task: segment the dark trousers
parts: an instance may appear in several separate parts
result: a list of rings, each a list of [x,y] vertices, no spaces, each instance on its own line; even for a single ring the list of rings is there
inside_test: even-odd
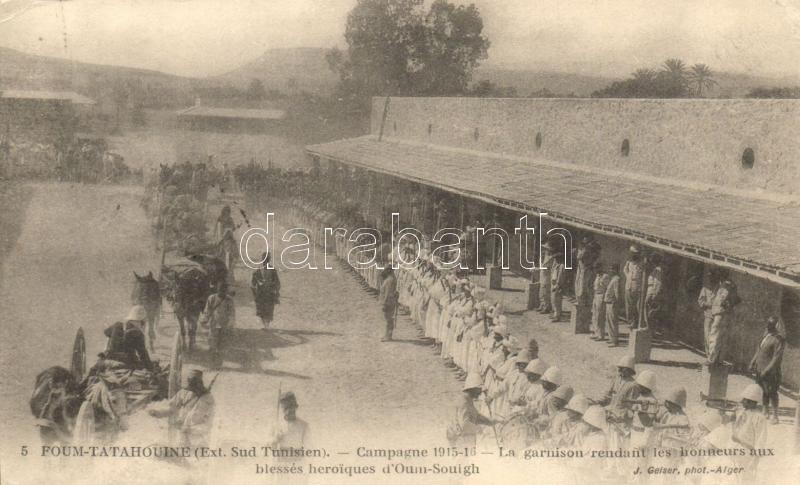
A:
[[[779,391],[781,379],[781,375],[780,370],[773,371],[763,375],[757,375],[755,379],[757,383],[762,388],[763,404],[765,414],[769,411],[770,406],[772,406],[774,415],[777,416],[779,405]]]

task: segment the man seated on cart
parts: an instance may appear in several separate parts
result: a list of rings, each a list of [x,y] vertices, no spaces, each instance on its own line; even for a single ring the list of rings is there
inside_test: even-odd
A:
[[[109,338],[105,354],[105,358],[119,361],[133,369],[144,369],[151,370],[153,366],[146,347],[145,336],[143,330],[147,317],[146,309],[140,305],[134,305],[129,312],[124,322],[117,322],[105,329],[104,333]]]

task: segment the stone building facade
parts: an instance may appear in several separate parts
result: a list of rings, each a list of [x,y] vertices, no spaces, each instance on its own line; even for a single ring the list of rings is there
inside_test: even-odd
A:
[[[577,239],[590,233],[602,246],[602,262],[624,264],[631,243],[664,255],[668,321],[664,323],[671,335],[693,348],[703,349],[702,313],[696,304],[698,294],[712,267],[725,268],[744,301],[735,309],[727,359],[740,369],[745,368],[759,342],[767,316],[779,316],[788,341],[782,370],[785,384],[796,389],[800,383],[800,224],[800,139],[794,135],[800,130],[800,102],[793,100],[651,100],[573,99],[379,98],[373,99],[372,130],[368,136],[307,147],[307,152],[332,181],[342,180],[341,187],[351,196],[365,194],[366,213],[378,223],[391,210],[421,213],[427,230],[445,204],[449,224],[462,229],[478,217],[485,222],[492,218],[507,226],[523,214],[547,213],[545,228],[564,227]],[[361,190],[364,184],[377,186],[376,190]],[[510,261],[518,259],[512,244]]]

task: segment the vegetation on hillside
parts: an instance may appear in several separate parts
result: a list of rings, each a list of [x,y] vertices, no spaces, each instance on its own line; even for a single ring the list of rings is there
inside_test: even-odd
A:
[[[592,97],[603,98],[675,98],[702,97],[711,88],[717,85],[713,72],[707,64],[695,64],[689,67],[680,59],[671,58],[664,61],[659,69],[645,68],[636,70],[630,77],[621,81],[616,81],[604,88],[592,93]]]
[[[800,87],[775,87],[771,88],[763,87],[758,87],[750,90],[750,91],[747,95],[748,98],[764,98],[787,99],[800,99]]]

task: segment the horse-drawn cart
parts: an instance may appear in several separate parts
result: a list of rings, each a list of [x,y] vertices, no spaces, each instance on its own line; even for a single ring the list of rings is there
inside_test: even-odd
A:
[[[191,254],[187,256],[176,255],[166,259],[161,271],[161,290],[164,297],[170,304],[180,327],[180,334],[185,337],[188,333],[187,351],[191,351],[194,347],[199,317],[204,308],[209,296],[227,280],[227,269],[224,262],[214,256],[206,254]]]
[[[113,442],[119,433],[127,429],[127,418],[152,402],[173,397],[181,387],[181,374],[184,350],[180,334],[176,333],[172,347],[169,364],[163,368],[156,364],[150,369],[137,369],[117,360],[101,357],[87,372],[86,343],[83,329],[79,328],[74,339],[69,370],[56,366],[47,369],[38,375],[30,403],[31,410],[36,418],[42,440],[47,443],[84,444]]]

